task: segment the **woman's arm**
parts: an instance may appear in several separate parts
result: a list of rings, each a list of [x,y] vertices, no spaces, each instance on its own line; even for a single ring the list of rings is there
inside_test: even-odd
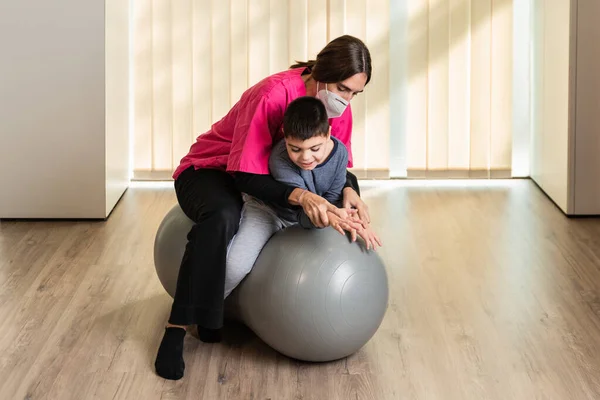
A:
[[[322,228],[328,226],[329,222],[327,216],[327,211],[339,210],[321,197],[304,189],[293,187],[281,182],[276,181],[271,175],[264,175],[238,172],[234,174],[234,181],[237,189],[261,200],[275,203],[284,207],[298,206],[302,207],[302,212],[305,213],[315,227]]]
[[[358,184],[357,178],[351,172],[347,171],[346,176],[346,183],[343,190],[343,208],[352,208],[357,209],[359,217],[364,224],[370,224],[370,216],[368,207],[365,202],[361,199],[360,194],[360,190]]]
[[[283,207],[291,208],[290,197],[296,188],[276,180],[270,175],[266,175],[241,172],[235,172],[234,177],[235,185],[240,192],[246,193],[260,200],[277,204]],[[300,193],[296,192],[296,200]]]
[[[300,188],[296,186],[290,186],[291,183],[281,182],[275,179],[270,175],[261,175],[245,173],[236,173],[234,176],[236,186],[240,191],[248,194],[260,200],[277,204],[284,207],[291,208],[295,208],[296,205],[301,207],[301,201],[304,196],[303,193],[304,188]],[[302,208],[297,210],[299,224],[305,228],[315,228],[315,226]]]
[[[346,182],[344,185],[344,189],[347,188],[352,188],[360,197],[360,189],[358,183],[357,177],[349,171],[347,169],[346,174]]]

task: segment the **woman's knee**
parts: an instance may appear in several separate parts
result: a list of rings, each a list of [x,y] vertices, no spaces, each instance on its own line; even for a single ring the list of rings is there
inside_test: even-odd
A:
[[[236,232],[239,227],[240,220],[241,216],[242,205],[234,202],[227,202],[222,204],[217,208],[208,213],[210,219],[222,224],[229,229],[234,229]]]
[[[218,207],[211,208],[205,207],[198,216],[196,222],[192,228],[188,237],[190,240],[196,237],[201,238],[204,240],[208,237],[215,239],[223,237],[228,243],[238,230],[241,216],[241,207],[234,204],[223,203]]]
[[[232,178],[223,171],[211,170],[195,170],[191,167],[179,176],[175,183],[175,189],[178,202],[182,210],[190,219],[196,223],[201,223],[206,220],[220,220],[226,223],[234,224],[239,221],[241,210],[243,203],[241,195],[234,186]]]

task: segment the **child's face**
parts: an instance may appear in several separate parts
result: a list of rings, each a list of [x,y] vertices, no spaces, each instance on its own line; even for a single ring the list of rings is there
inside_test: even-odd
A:
[[[287,151],[290,158],[298,167],[304,170],[311,170],[325,160],[327,144],[330,134],[313,137],[304,141],[294,138],[285,138]]]

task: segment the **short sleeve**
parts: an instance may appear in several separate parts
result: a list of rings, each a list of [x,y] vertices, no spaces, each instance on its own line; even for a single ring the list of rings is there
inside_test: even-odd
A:
[[[348,152],[348,168],[353,168],[352,141],[352,136],[353,120],[352,111],[350,103],[347,108],[343,114],[339,117],[330,119],[331,134],[342,142],[345,146]]]
[[[227,172],[244,172],[264,175],[269,174],[269,159],[274,137],[281,127],[286,104],[285,94],[277,92],[275,88],[267,95],[261,96],[255,99],[250,99],[240,106],[234,128],[230,154],[227,165]]]

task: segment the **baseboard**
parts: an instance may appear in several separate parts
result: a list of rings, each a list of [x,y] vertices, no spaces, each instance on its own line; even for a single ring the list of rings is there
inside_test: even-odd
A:
[[[359,180],[386,180],[390,179],[390,174],[388,169],[349,169],[349,171],[353,173]]]
[[[476,170],[475,169],[469,170],[450,169],[440,170],[432,170],[410,169],[407,172],[407,178],[410,179],[508,179],[512,178],[512,170],[510,169]]]
[[[146,170],[142,171],[138,170],[134,170],[132,181],[171,181],[173,180],[172,176],[174,171],[166,170]]]
[[[402,179],[508,179],[512,178],[511,169],[482,170],[431,170],[409,169],[406,178],[391,178],[389,169],[360,169],[354,168],[349,170],[360,180],[379,180]],[[168,170],[148,171],[144,171],[136,170],[133,175],[132,181],[172,181],[173,171]]]
[[[173,171],[160,170],[158,171],[142,171],[138,170],[133,173],[132,181],[172,181]],[[351,172],[356,175],[359,180],[385,180],[390,179],[389,169],[350,169]]]

